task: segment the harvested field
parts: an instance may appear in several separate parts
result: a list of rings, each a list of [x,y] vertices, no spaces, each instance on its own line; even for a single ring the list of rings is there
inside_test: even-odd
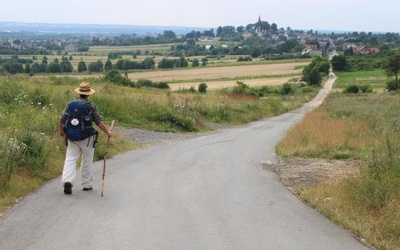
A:
[[[148,79],[155,82],[166,81],[173,91],[181,89],[189,89],[191,86],[197,88],[200,83],[206,83],[209,89],[227,88],[235,86],[237,81],[241,81],[252,87],[256,86],[273,85],[281,85],[293,78],[300,78],[302,70],[297,68],[310,64],[307,62],[292,62],[288,63],[263,64],[251,65],[232,66],[216,67],[204,67],[185,69],[164,70],[140,72],[132,72],[128,73],[129,80]],[[102,76],[104,74],[91,74],[89,75],[69,75],[70,77],[83,78],[90,78]]]
[[[293,74],[300,74],[301,70],[295,70],[297,66],[307,65],[309,63],[284,63],[280,64],[269,64],[257,65],[235,66],[223,67],[205,68],[189,69],[175,70],[161,71],[145,72],[129,73],[129,79],[148,79],[154,81],[168,81],[191,80],[208,80],[228,78],[242,77],[269,76],[273,76]]]

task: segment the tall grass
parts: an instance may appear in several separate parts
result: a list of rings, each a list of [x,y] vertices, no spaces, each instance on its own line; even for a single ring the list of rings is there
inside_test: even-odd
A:
[[[400,136],[400,107],[398,94],[352,95],[342,95],[336,94],[330,96],[321,108],[307,115],[302,122],[291,130],[277,148],[278,153],[286,157],[294,156],[318,158],[343,158],[360,159],[362,163],[357,177],[353,177],[338,181],[333,184],[324,183],[317,187],[307,187],[296,190],[301,197],[333,220],[341,224],[358,236],[365,239],[378,249],[400,249],[400,148],[399,144]]]

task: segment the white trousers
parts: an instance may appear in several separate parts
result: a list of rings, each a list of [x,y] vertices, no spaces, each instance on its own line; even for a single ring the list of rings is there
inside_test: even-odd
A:
[[[94,151],[95,149],[93,147],[94,138],[93,136],[81,141],[68,141],[68,143],[62,176],[62,183],[70,182],[72,185],[77,173],[77,161],[81,155],[80,173],[81,175],[81,183],[84,188],[92,187],[93,183],[93,178],[94,162],[93,164]]]

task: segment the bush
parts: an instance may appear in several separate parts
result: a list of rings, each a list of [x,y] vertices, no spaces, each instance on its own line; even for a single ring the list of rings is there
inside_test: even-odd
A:
[[[168,84],[168,83],[163,82],[159,82],[156,86],[157,88],[164,89],[169,89],[170,88]]]
[[[237,85],[233,88],[232,93],[237,94],[247,94],[251,92],[251,88],[248,85],[241,81],[237,81],[236,84]]]
[[[398,89],[398,85],[396,81],[394,80],[392,80],[388,82],[387,83],[386,89],[389,91],[396,91]]]
[[[287,83],[286,83],[282,86],[281,90],[281,94],[283,95],[287,95],[292,93],[293,92],[293,88],[291,84]]]
[[[372,93],[372,89],[369,85],[365,84],[360,86],[359,87],[360,91],[363,93]]]
[[[359,92],[359,88],[358,85],[351,85],[347,87],[346,87],[343,92],[344,93],[351,93],[355,94]]]
[[[206,83],[200,83],[198,87],[198,92],[202,93],[206,93],[208,87]]]
[[[45,150],[45,141],[43,137],[36,133],[31,132],[33,131],[29,131],[23,136],[22,140],[21,138],[22,143],[26,145],[25,158],[25,163],[28,168],[29,171],[34,172],[41,169],[45,166],[46,151]]]
[[[189,117],[181,117],[171,113],[164,113],[160,114],[157,114],[154,118],[154,120],[163,122],[167,124],[169,124],[170,127],[175,128],[179,131],[192,132],[197,132],[198,130],[196,127],[193,119]]]
[[[152,81],[147,79],[141,79],[137,80],[137,85],[141,87],[154,87],[154,85]]]
[[[249,56],[245,56],[247,57],[240,57],[236,60],[239,62],[248,61],[252,61],[252,58]]]
[[[127,86],[131,86],[133,85],[131,81],[128,79],[122,76],[120,72],[117,70],[111,70],[106,73],[104,78],[109,81],[113,83],[121,84],[122,85]]]
[[[0,187],[5,189],[8,185],[10,180],[13,173],[19,164],[20,165],[24,160],[24,156],[27,146],[23,143],[14,138],[6,136],[7,135],[0,134]]]
[[[305,86],[301,88],[302,93],[312,93],[314,91],[313,87],[309,86]]]

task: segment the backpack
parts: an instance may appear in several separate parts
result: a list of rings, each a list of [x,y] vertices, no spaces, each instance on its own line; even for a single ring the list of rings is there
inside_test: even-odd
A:
[[[94,134],[94,130],[92,125],[93,121],[93,116],[91,111],[89,107],[90,101],[86,100],[78,99],[72,101],[68,103],[65,114],[66,116],[66,120],[64,124],[64,130],[67,138],[72,141],[80,141],[85,139],[89,137]]]

